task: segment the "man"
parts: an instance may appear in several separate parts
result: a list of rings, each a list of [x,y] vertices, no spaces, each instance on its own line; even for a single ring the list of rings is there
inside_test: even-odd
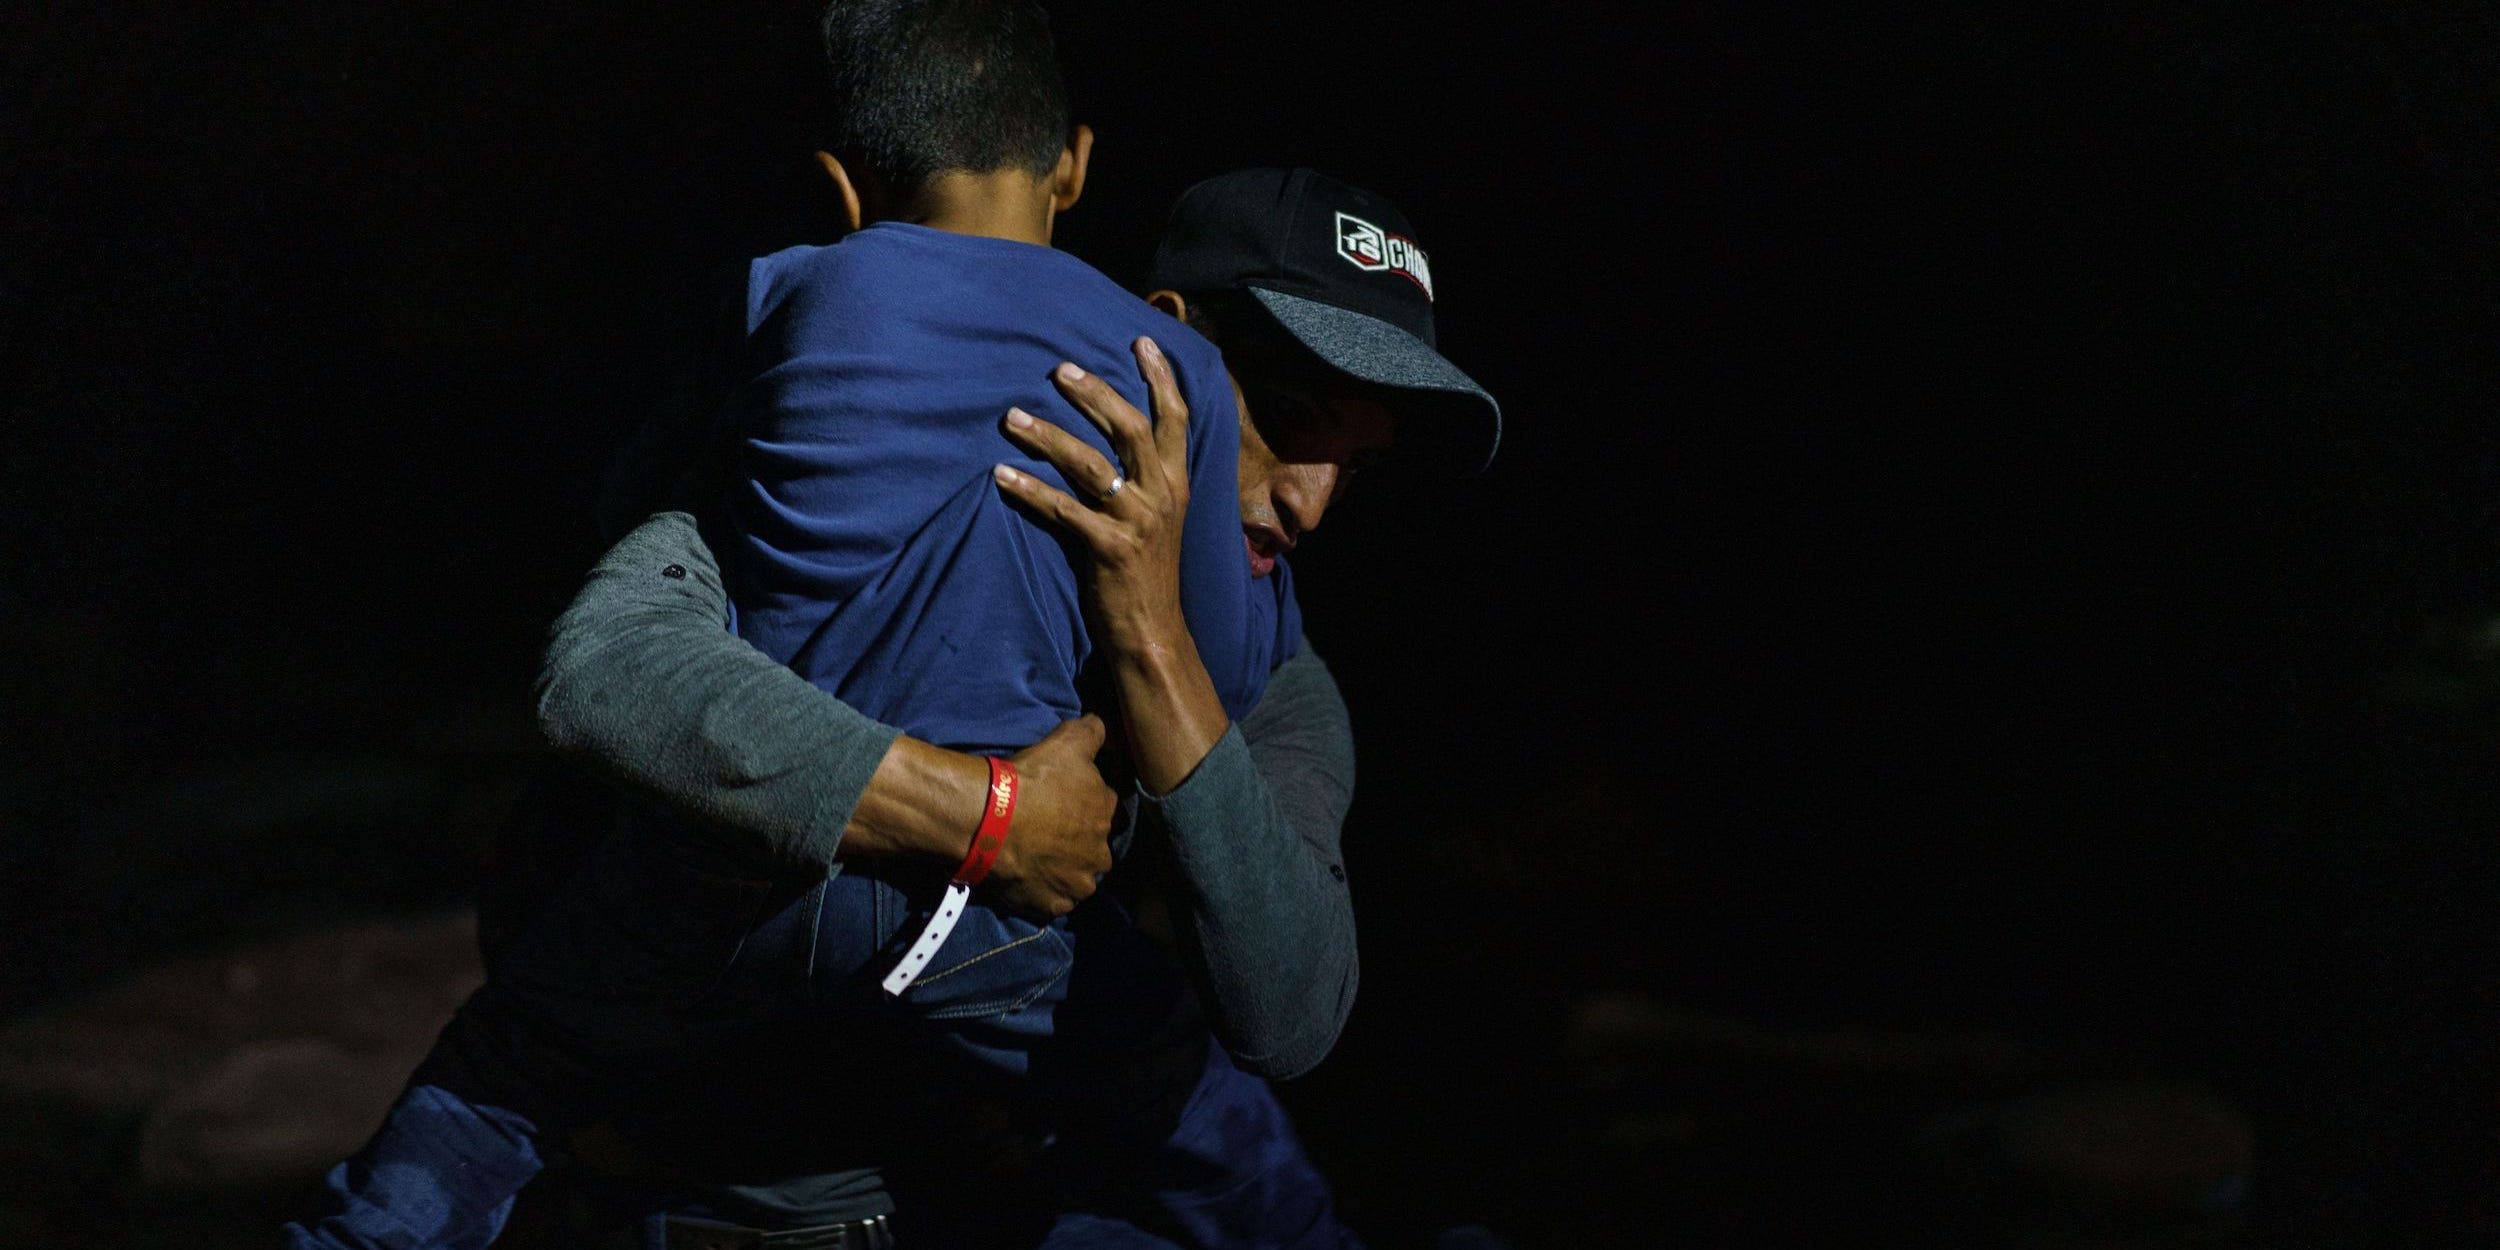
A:
[[[1005,432],[1077,483],[1131,483],[1084,501],[1018,474],[1001,485],[1092,553],[1098,641],[1114,658],[1117,710],[1139,748],[1144,845],[1170,857],[1163,883],[1192,985],[1230,1052],[1258,1071],[1288,1076],[1318,1061],[1342,1023],[1353,989],[1352,924],[1334,844],[1352,779],[1341,702],[1317,657],[1304,653],[1277,671],[1268,700],[1237,729],[1207,709],[1204,674],[1130,661],[1190,654],[1176,619],[1174,562],[1140,559],[1180,477],[1155,454],[1178,444],[1170,418],[1154,431],[1095,378],[1068,383],[1072,398],[1126,453],[1123,468],[1045,426],[1008,424]],[[1260,572],[1319,522],[1353,471],[1396,444],[1466,470],[1491,454],[1499,411],[1431,348],[1430,272],[1392,207],[1309,171],[1253,171],[1208,181],[1183,198],[1156,263],[1153,302],[1210,333],[1243,387],[1240,519]],[[786,858],[876,860],[919,841],[932,864],[955,855],[963,825],[930,844],[905,827],[931,813],[977,807],[978,773],[960,769],[955,793],[908,781],[945,772],[895,761],[940,753],[864,720],[727,635],[711,558],[684,519],[660,518],[618,546],[557,628],[541,708],[550,736],[689,810],[762,836]],[[893,1200],[857,1171],[802,1172],[786,1159],[839,1157],[821,1142],[863,1117],[881,1127],[930,1115],[891,1115],[890,1083],[848,1081],[828,1053],[897,1079],[896,1047],[833,1048],[857,1038],[823,1037],[793,1046],[789,1072],[766,1070],[724,1116],[718,1079],[697,1077],[684,1101],[640,1116],[641,1139],[675,1143],[678,1167],[713,1174],[708,1210],[756,1228],[832,1227]],[[1248,1134],[1202,1145],[1224,1155],[1280,1154],[1292,1188],[1319,1189],[1262,1089],[1228,1103]],[[1037,1214],[1038,1234],[1072,1245],[1105,1235],[1100,1157],[1088,1176],[1050,1178],[1081,1205]],[[923,1189],[921,1208],[959,1208],[969,1195],[928,1187],[951,1169],[903,1162],[883,1177],[887,1190]],[[1053,893],[1046,868],[1006,883],[1049,911],[1072,899]],[[1132,898],[1156,851],[1132,850],[1110,884]],[[1325,1211],[1287,1196],[1265,1201],[1313,1221],[1262,1240],[1312,1233]],[[1114,1194],[1131,1235],[1139,1212],[1176,1204]],[[1221,1244],[1206,1228],[1158,1229],[1170,1242]],[[924,1153],[962,1146],[920,1133]],[[707,1152],[700,1143],[727,1133],[743,1140]],[[1130,1150],[1127,1161],[1152,1167],[1159,1153]]]

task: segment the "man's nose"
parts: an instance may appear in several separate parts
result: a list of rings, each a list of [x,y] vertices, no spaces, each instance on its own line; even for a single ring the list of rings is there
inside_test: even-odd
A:
[[[1333,498],[1340,477],[1338,465],[1323,464],[1293,466],[1279,483],[1274,495],[1280,512],[1296,536],[1316,529]]]

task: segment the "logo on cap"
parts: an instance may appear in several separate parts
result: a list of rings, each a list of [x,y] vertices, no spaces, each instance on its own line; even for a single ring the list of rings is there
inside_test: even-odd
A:
[[[1372,223],[1339,211],[1335,216],[1337,248],[1339,254],[1358,268],[1370,272],[1388,271],[1397,273],[1415,283],[1429,300],[1433,298],[1432,281],[1428,262],[1422,249],[1403,236],[1389,233]]]

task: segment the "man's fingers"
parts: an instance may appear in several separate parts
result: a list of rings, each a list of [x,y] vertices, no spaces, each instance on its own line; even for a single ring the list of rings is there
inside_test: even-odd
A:
[[[1090,713],[1061,723],[1046,736],[1044,742],[1055,742],[1064,739],[1088,761],[1099,751],[1106,737],[1106,728],[1101,716]]]
[[[1073,878],[1058,887],[1060,895],[1067,901],[1066,907],[1057,909],[1056,914],[1064,915],[1093,894],[1098,887],[1098,882],[1091,874],[1085,874]]]
[[[1105,740],[1107,731],[1104,721],[1099,715],[1088,713],[1072,721],[1067,722],[1061,727],[1079,739],[1085,755],[1089,758],[1099,751]]]
[[[1035,511],[1052,524],[1075,534],[1097,553],[1109,546],[1115,537],[1110,530],[1112,522],[1100,513],[1079,503],[1066,493],[1043,483],[1029,474],[1003,464],[994,468],[994,480],[1009,496]]]
[[[1148,387],[1153,414],[1154,440],[1167,468],[1179,476],[1185,476],[1188,417],[1188,409],[1168,360],[1152,338],[1140,337],[1133,346]]]
[[[1071,483],[1092,491],[1099,500],[1120,472],[1092,447],[1060,427],[1035,417],[1019,408],[1011,408],[1005,417],[1004,431],[1009,439],[1058,468]]]
[[[1120,455],[1130,475],[1134,477],[1153,449],[1152,432],[1147,418],[1101,378],[1091,375],[1072,363],[1062,363],[1054,372],[1054,382],[1070,402],[1106,435]]]

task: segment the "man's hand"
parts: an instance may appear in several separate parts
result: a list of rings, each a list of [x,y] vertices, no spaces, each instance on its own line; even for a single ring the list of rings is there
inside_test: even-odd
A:
[[[1096,890],[1096,876],[1112,868],[1109,835],[1118,797],[1105,783],[1094,761],[1107,733],[1100,717],[1088,715],[1061,724],[1045,738],[1011,757],[1020,777],[1021,791],[1005,843],[983,886],[984,892],[1009,909],[1044,919],[1064,915]],[[840,843],[844,858],[900,860],[945,870],[963,861],[989,794],[989,764],[983,756],[946,750],[904,735],[895,739],[852,813]]]
[[[987,880],[1010,909],[1050,917],[1065,915],[1096,890],[1098,876],[1113,867],[1108,835],[1118,804],[1117,795],[1103,780],[1094,760],[1106,737],[1102,718],[1089,714],[1061,724],[1042,740],[1011,757],[1021,784],[1007,838]]]
[[[1072,405],[1103,432],[1123,463],[1115,467],[1080,438],[1013,409],[1004,421],[1007,438],[1058,468],[1068,483],[1091,496],[1087,503],[1004,464],[995,473],[1000,489],[1045,522],[1082,542],[1092,557],[1084,576],[1095,637],[1110,661],[1136,777],[1153,794],[1168,794],[1190,775],[1231,725],[1189,632],[1180,605],[1179,576],[1181,541],[1190,496],[1187,408],[1171,367],[1152,341],[1140,337],[1133,346],[1155,416],[1151,421],[1105,382],[1069,364],[1061,365],[1053,380]]]
[[[1115,465],[1073,434],[1012,408],[1004,421],[1008,439],[1057,468],[1071,485],[1088,496],[1085,502],[1005,465],[998,468],[1000,489],[1055,527],[1077,538],[1093,556],[1087,587],[1101,640],[1117,653],[1189,645],[1179,594],[1180,549],[1190,493],[1187,463],[1188,411],[1170,366],[1152,340],[1140,338],[1133,346],[1155,415],[1150,421],[1106,382],[1063,363],[1053,380],[1073,406],[1102,431],[1123,462]]]

